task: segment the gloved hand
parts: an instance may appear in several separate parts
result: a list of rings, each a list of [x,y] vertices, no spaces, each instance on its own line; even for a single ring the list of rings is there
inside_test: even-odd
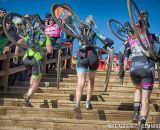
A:
[[[11,49],[9,47],[5,47],[3,51],[3,54],[5,54]]]
[[[125,75],[125,72],[123,67],[120,67],[119,74],[118,74],[120,79],[123,79]]]

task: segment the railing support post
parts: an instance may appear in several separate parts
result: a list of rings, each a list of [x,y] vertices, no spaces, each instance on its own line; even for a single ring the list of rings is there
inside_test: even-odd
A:
[[[8,84],[9,77],[10,65],[10,64],[11,50],[10,50],[5,54],[7,55],[7,59],[5,61],[4,59],[3,66],[2,67],[5,72],[5,74],[3,78],[3,79],[2,83],[3,81],[2,85],[4,86],[4,92],[7,92]]]
[[[111,52],[109,54],[109,58],[106,72],[106,79],[105,84],[106,82],[104,91],[106,92],[108,88],[109,82],[110,77],[112,69],[112,64],[114,56],[114,47]]]

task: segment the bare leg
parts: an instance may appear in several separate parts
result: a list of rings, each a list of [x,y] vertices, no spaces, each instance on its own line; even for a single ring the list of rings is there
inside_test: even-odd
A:
[[[140,85],[137,85],[135,86],[136,90],[135,88],[134,101],[134,112],[132,120],[134,123],[137,123],[139,118],[139,114],[141,103],[142,92],[141,87]]]
[[[92,96],[92,94],[94,87],[94,83],[96,72],[89,72],[89,78],[87,92],[87,101],[90,101]]]
[[[33,79],[32,75],[30,81],[30,83],[31,87],[29,89],[27,93],[24,97],[24,106],[28,107],[32,107],[31,103],[29,101],[31,96],[35,95],[34,94],[37,90],[39,86],[40,82],[41,81],[37,79]]]
[[[142,90],[142,105],[141,112],[141,116],[147,116],[149,111],[149,101],[152,91],[153,90]]]
[[[85,72],[79,72],[81,73],[77,73],[77,79],[78,81],[76,91],[76,107],[80,107],[80,103],[81,99],[84,86],[86,81],[86,77],[87,73]]]
[[[30,97],[34,95],[34,94],[37,90],[39,86],[40,82],[41,81],[37,79],[33,79],[31,76],[31,80],[30,80],[32,84],[31,85],[31,86],[28,91],[27,96]]]
[[[94,87],[94,83],[96,72],[89,72],[89,78],[88,82],[87,95],[86,105],[86,109],[89,109],[87,110],[92,109],[92,107],[90,101],[91,100]]]
[[[141,86],[137,86],[139,85],[135,86],[136,90],[135,88],[134,102],[141,102],[142,93],[142,89]]]
[[[142,103],[141,114],[141,118],[139,123],[140,127],[139,125],[139,130],[146,130],[144,128],[147,118],[149,110],[149,101],[152,91],[153,90],[144,90],[143,88],[142,93]]]

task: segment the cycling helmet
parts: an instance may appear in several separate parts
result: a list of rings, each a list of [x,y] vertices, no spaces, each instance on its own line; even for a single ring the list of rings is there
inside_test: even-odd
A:
[[[12,21],[15,25],[19,25],[17,24],[21,25],[23,22],[23,20],[22,19],[18,17],[14,17],[12,20]]]
[[[140,13],[142,17],[142,21],[143,19],[146,23],[148,28],[149,26],[150,28],[150,25],[148,19],[148,11],[144,10],[143,9]]]
[[[93,26],[93,24],[95,28],[97,28],[96,23],[95,25],[94,19],[92,15],[89,15],[86,19],[86,24],[90,26]]]
[[[143,15],[147,15],[148,17],[148,11],[144,10],[143,10],[141,11],[140,12],[140,13],[143,17]]]

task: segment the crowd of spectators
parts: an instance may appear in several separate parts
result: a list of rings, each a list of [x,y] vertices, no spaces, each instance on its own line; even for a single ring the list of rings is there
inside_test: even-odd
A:
[[[52,44],[53,48],[57,48],[58,45],[59,47],[65,44],[69,45],[70,46],[69,49],[65,48],[66,49],[62,49],[62,56],[66,56],[67,54],[71,54],[72,52],[72,43],[73,39],[71,38],[65,41],[64,40],[62,35],[64,35],[62,31],[55,22],[51,14],[49,13],[47,13],[44,20],[41,20],[41,21],[45,28],[44,30],[46,35],[47,35],[50,37]],[[5,9],[1,8],[0,9],[0,55],[2,55],[5,47],[10,44],[10,42],[7,38],[7,37],[4,32],[3,27],[3,19],[6,13],[7,13]],[[13,74],[9,76],[9,85],[14,85],[17,80],[21,81],[25,81],[28,76],[29,75],[31,74],[26,71],[21,71],[23,72],[20,72]],[[22,57],[19,57],[15,63],[14,59],[11,59],[10,64],[10,68],[19,66],[23,64],[22,59]],[[47,57],[48,59],[57,58],[58,56],[58,50],[54,50],[52,54],[48,54]],[[51,69],[56,69],[56,63],[48,65],[47,64],[46,70]],[[62,65],[62,69],[66,69],[66,62],[68,61],[63,61],[61,67]],[[33,15],[25,14],[24,17],[29,20],[30,20],[30,16],[34,16]],[[14,46],[11,47],[11,52],[14,53],[16,47]],[[4,69],[3,68],[2,66],[3,62],[4,61],[0,61],[0,70]],[[9,26],[10,24],[10,22],[5,23]],[[22,47],[21,50],[22,51],[24,51]],[[66,37],[70,37],[68,36],[66,35]],[[40,15],[38,14],[37,14],[38,16]]]

